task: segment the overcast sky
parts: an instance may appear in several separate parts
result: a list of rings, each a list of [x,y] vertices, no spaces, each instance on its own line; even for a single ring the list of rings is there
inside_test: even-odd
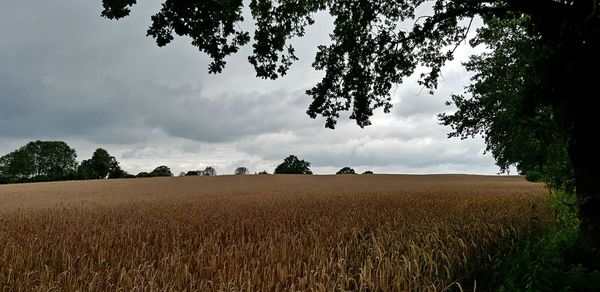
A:
[[[362,129],[351,120],[341,119],[336,130],[325,129],[323,119],[310,119],[305,113],[311,99],[303,93],[320,79],[321,74],[310,67],[318,44],[327,44],[331,23],[325,15],[320,15],[316,24],[309,29],[306,37],[295,42],[300,59],[285,78],[275,81],[258,80],[247,58],[250,51],[249,45],[237,55],[227,59],[227,66],[221,75],[207,74],[209,58],[190,45],[189,39],[178,38],[170,45],[160,48],[145,34],[151,15],[159,10],[160,1],[143,1],[134,8],[131,16],[119,21],[111,21],[100,17],[101,1],[54,0],[50,1],[19,0],[3,3],[0,13],[0,156],[32,140],[63,140],[78,151],[78,160],[88,159],[97,147],[105,148],[120,161],[123,168],[129,172],[151,171],[157,165],[167,165],[177,174],[182,171],[214,166],[220,174],[232,173],[236,166],[247,166],[251,172],[270,171],[290,153],[311,162],[314,173],[332,173],[347,165],[359,171],[372,170],[377,173],[464,173],[495,174],[498,170],[491,156],[482,154],[485,146],[481,139],[447,139],[449,128],[439,125],[435,114],[452,109],[443,105],[451,93],[461,93],[470,78],[460,65],[471,52],[467,45],[459,49],[457,60],[445,68],[439,91],[434,95],[429,95],[410,79],[394,91],[394,106],[391,114],[377,113],[372,126]]]

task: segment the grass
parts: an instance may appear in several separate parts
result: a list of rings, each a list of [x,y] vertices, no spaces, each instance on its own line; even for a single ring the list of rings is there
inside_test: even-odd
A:
[[[526,238],[516,246],[512,254],[507,257],[497,257],[490,266],[487,274],[481,274],[481,278],[485,281],[488,289],[496,291],[600,291],[600,253],[590,246],[579,231],[579,222],[577,214],[577,201],[574,195],[559,191],[550,198],[548,203],[557,218],[557,223],[545,232]]]
[[[449,287],[474,288],[476,281],[471,275],[495,264],[496,255],[517,248],[521,239],[549,230],[554,223],[553,209],[545,207],[544,185],[527,182],[519,177],[441,175],[431,176],[370,175],[365,176],[269,176],[188,177],[128,180],[46,183],[0,186],[0,288],[17,291],[46,290],[128,290],[227,291],[288,290],[439,291]]]

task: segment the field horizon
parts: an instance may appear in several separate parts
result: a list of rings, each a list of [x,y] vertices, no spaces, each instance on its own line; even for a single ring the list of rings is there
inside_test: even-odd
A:
[[[16,207],[20,209],[31,207],[35,209],[55,207],[56,203],[65,203],[82,199],[79,195],[84,193],[86,197],[118,196],[138,189],[150,196],[169,196],[172,192],[162,193],[165,182],[177,183],[185,195],[197,193],[219,193],[223,190],[217,188],[224,186],[233,187],[234,191],[239,192],[260,190],[263,183],[271,191],[285,187],[290,183],[296,185],[306,183],[323,182],[328,181],[348,183],[348,189],[358,186],[369,189],[372,184],[382,180],[401,190],[407,186],[414,190],[414,179],[418,179],[419,184],[434,183],[430,186],[439,189],[440,182],[444,186],[460,184],[475,185],[485,185],[489,183],[493,185],[500,183],[510,187],[505,191],[512,192],[513,183],[523,183],[527,185],[543,186],[542,183],[527,182],[522,175],[497,175],[457,174],[449,173],[447,174],[389,174],[347,175],[325,174],[303,175],[292,174],[244,175],[193,176],[154,177],[129,179],[125,178],[98,180],[77,180],[5,184],[0,184],[0,197],[3,201],[0,212]],[[334,185],[323,184],[324,192],[343,190],[339,185]],[[209,189],[195,189],[195,183],[201,184],[208,184]],[[52,201],[44,201],[39,199],[48,195],[55,196]],[[133,196],[128,199],[148,199],[140,196]],[[246,184],[260,182],[260,185]],[[107,201],[106,203],[114,203],[116,201]],[[94,202],[100,205],[104,202]]]

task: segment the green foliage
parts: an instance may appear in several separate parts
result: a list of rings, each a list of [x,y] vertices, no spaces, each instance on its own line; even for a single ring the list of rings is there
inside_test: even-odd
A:
[[[6,183],[15,182],[45,181],[71,179],[76,170],[77,163],[75,150],[62,141],[31,141],[24,146],[0,158],[0,175]]]
[[[573,193],[562,190],[551,193],[551,199],[549,202],[550,207],[554,212],[555,216],[560,227],[564,227],[568,230],[577,230],[579,226],[578,201],[576,195]]]
[[[335,174],[341,175],[348,174],[356,174],[355,170],[349,167],[345,167],[341,169]]]
[[[484,272],[482,276],[486,285],[492,290],[497,291],[600,291],[600,255],[597,250],[589,248],[588,244],[579,231],[579,221],[577,211],[577,200],[574,194],[562,191],[554,192],[549,203],[556,215],[557,221],[556,227],[540,235],[530,237],[522,242],[514,253],[496,258],[490,270]]]
[[[543,174],[536,170],[528,170],[525,175],[525,176],[528,181],[535,182],[539,182],[543,180]]]
[[[368,170],[368,171],[363,172],[362,174],[373,174],[373,171]]]
[[[165,1],[160,11],[151,17],[152,23],[146,34],[154,38],[158,46],[165,46],[174,39],[173,34],[190,37],[192,44],[211,57],[213,61],[209,66],[209,73],[220,73],[226,64],[225,57],[238,51],[240,46],[247,44],[250,40],[249,33],[242,30],[238,23],[243,21],[242,10],[243,0],[230,0],[228,1]],[[129,8],[137,1],[127,0],[103,0],[103,9],[102,16],[112,19],[118,19],[129,15]]]
[[[284,159],[284,162],[277,166],[274,171],[275,174],[313,174],[309,167],[311,163],[303,160],[299,160],[295,155],[291,155]]]
[[[540,34],[533,25],[530,18],[519,14],[503,19],[491,18],[485,20],[487,25],[479,29],[476,37],[471,42],[472,46],[483,45],[491,49],[487,52],[473,57],[465,64],[467,69],[475,73],[472,79],[472,84],[466,88],[466,95],[452,95],[453,104],[458,108],[454,113],[439,115],[442,124],[452,127],[453,131],[449,136],[464,138],[480,135],[486,139],[486,151],[491,152],[502,172],[506,172],[511,165],[516,165],[519,172],[526,175],[528,180],[537,181],[543,180],[555,188],[567,188],[574,174],[567,153],[567,135],[559,126],[551,105],[546,97],[545,81],[548,77],[546,67],[555,54],[554,46],[539,42]]]
[[[208,176],[216,176],[217,174],[217,173],[214,167],[210,166],[209,166],[205,168],[203,172],[203,175]]]
[[[79,179],[87,179],[124,178],[129,174],[120,168],[119,162],[104,149],[98,147],[95,151],[90,159],[82,161],[77,171]]]
[[[147,172],[141,172],[137,174],[136,177],[139,178],[144,178],[151,177],[151,175]]]
[[[170,168],[164,165],[162,165],[157,167],[151,172],[150,172],[149,176],[154,177],[160,177],[173,176],[172,172],[171,172]]]
[[[92,170],[93,170],[95,178],[106,178],[110,171],[112,164],[113,157],[109,155],[109,153],[105,149],[99,148],[95,150],[92,156],[91,161]]]
[[[91,160],[83,160],[77,169],[77,177],[80,179],[89,179],[94,178],[94,177]]]
[[[239,167],[235,169],[234,174],[237,175],[245,175],[249,173],[249,170],[245,167]]]
[[[112,156],[111,162],[111,166],[109,170],[108,177],[110,179],[122,178],[126,178],[129,174],[121,168],[118,161],[113,157]]]
[[[197,176],[199,175],[199,171],[189,171],[184,175],[187,176]]]

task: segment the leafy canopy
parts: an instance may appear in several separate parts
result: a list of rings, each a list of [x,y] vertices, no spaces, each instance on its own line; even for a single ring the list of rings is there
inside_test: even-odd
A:
[[[237,167],[234,172],[235,175],[244,175],[249,174],[249,170],[245,167]]]
[[[162,165],[157,167],[149,174],[149,175],[153,177],[168,177],[173,176],[173,174],[168,166]]]
[[[119,162],[104,149],[102,148],[97,148],[90,159],[82,161],[78,169],[78,174],[79,178],[84,179],[126,178],[129,174],[120,168]]]
[[[349,167],[345,167],[341,169],[335,174],[341,175],[340,174],[344,175],[342,174],[356,174],[355,170]]]
[[[283,163],[277,166],[274,171],[275,174],[312,174],[312,172],[309,167],[310,167],[311,163],[303,160],[298,159],[295,155],[290,155],[284,159]]]
[[[335,29],[330,33],[332,44],[319,46],[313,66],[317,70],[325,71],[323,79],[306,93],[314,98],[307,112],[313,119],[320,115],[326,118],[326,127],[333,128],[342,111],[350,111],[352,119],[361,127],[371,124],[370,117],[375,109],[381,108],[388,113],[391,107],[390,92],[393,86],[402,82],[403,77],[412,75],[418,66],[425,66],[430,71],[421,75],[420,84],[431,89],[436,88],[441,67],[452,58],[457,45],[465,38],[472,19],[475,15],[493,15],[508,10],[509,2],[501,1],[443,1],[405,0],[383,1],[299,0],[251,0],[249,6],[256,28],[252,36],[253,53],[248,58],[259,78],[274,79],[286,74],[296,57],[294,47],[289,43],[290,39],[303,36],[307,26],[313,24],[315,14],[326,9],[334,20]],[[242,28],[244,0],[220,1],[194,1],[166,0],[158,13],[153,16],[147,35],[153,37],[160,47],[171,42],[176,35],[190,37],[194,46],[211,57],[213,61],[209,66],[209,73],[220,73],[226,64],[225,58],[238,51],[241,46],[251,43],[250,33]],[[128,15],[136,0],[103,0],[103,16],[112,19],[119,19]],[[426,2],[433,2],[433,12],[414,21],[416,12]]]
[[[205,168],[203,172],[203,175],[208,176],[216,176],[217,174],[217,173],[214,167],[210,166],[209,166]]]
[[[477,37],[471,40],[471,46],[484,45],[490,49],[480,55],[472,56],[465,65],[468,70],[475,73],[472,79],[472,84],[466,88],[466,94],[452,96],[452,103],[459,109],[451,114],[443,114],[439,116],[442,124],[452,127],[453,132],[448,136],[464,138],[479,136],[484,137],[487,145],[486,151],[491,152],[502,172],[506,172],[511,165],[516,165],[520,173],[534,176],[541,174],[552,187],[573,189],[573,174],[567,152],[568,133],[561,127],[550,102],[547,98],[546,81],[549,77],[547,67],[556,54],[556,49],[553,45],[537,41],[542,37],[534,26],[530,17],[523,15],[514,15],[503,19],[491,18],[485,20],[486,25],[478,30]]]

